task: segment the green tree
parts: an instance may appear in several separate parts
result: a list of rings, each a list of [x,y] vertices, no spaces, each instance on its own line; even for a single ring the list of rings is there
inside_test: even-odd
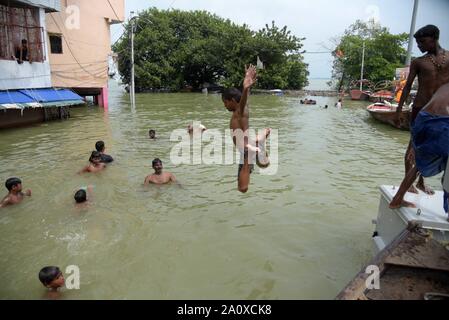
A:
[[[347,88],[352,81],[360,79],[361,71],[362,53],[363,43],[365,43],[365,59],[364,78],[374,83],[386,80],[392,80],[395,74],[396,68],[402,67],[405,62],[406,52],[405,45],[408,40],[408,33],[395,34],[391,34],[388,29],[373,21],[365,22],[358,20],[346,30],[342,38],[336,42],[336,49],[333,54],[334,58],[332,78],[337,81],[337,87],[343,86]]]
[[[178,90],[186,86],[191,86],[196,89],[201,88],[204,83],[217,83],[227,86],[241,86],[244,65],[251,63],[255,64],[258,56],[265,63],[266,69],[261,72],[258,85],[261,88],[288,88],[299,89],[307,84],[307,67],[299,53],[302,40],[290,34],[286,27],[280,29],[274,24],[256,32],[250,30],[247,25],[239,25],[204,11],[159,10],[154,7],[141,13],[133,20],[136,27],[135,38],[135,69],[136,91],[145,91],[163,88]],[[121,39],[113,46],[113,50],[119,54],[119,70],[124,83],[130,84],[130,51],[129,47],[130,23]]]

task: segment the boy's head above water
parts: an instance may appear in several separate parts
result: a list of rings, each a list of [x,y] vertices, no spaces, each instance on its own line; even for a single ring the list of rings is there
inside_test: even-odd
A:
[[[104,152],[105,150],[105,143],[102,141],[98,141],[95,146],[95,147],[98,152]]]
[[[62,273],[58,267],[50,266],[52,267],[46,267],[42,269],[39,273],[39,279],[44,286],[48,288],[56,290],[59,288],[63,287],[65,283],[64,277]]]
[[[152,165],[153,169],[155,170],[156,174],[160,174],[161,173],[163,169],[163,165],[161,160],[157,158],[158,159],[153,160]]]
[[[97,151],[93,151],[89,160],[89,162],[94,163],[92,164],[97,164],[101,162],[101,153]]]
[[[22,190],[22,181],[18,178],[11,178],[6,181],[5,186],[9,192],[21,192]]]
[[[77,191],[74,197],[75,200],[77,204],[83,203],[87,201],[87,192],[85,190],[81,189],[82,190]]]
[[[227,110],[232,112],[236,110],[238,108],[242,95],[241,91],[235,88],[228,88],[230,89],[225,89],[222,95],[222,99],[225,106]]]
[[[153,139],[156,137],[156,131],[154,130],[149,130],[149,136],[152,140]]]

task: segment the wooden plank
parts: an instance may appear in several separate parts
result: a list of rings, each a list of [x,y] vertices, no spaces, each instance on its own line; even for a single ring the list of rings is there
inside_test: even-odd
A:
[[[374,265],[379,267],[382,287],[385,280],[388,285],[388,270],[400,266],[406,269],[411,268],[408,272],[419,270],[418,274],[424,272],[449,272],[449,252],[441,244],[427,236],[417,223],[412,222],[405,231],[380,253],[365,267],[357,275],[336,298],[338,300],[360,300],[365,298],[374,299],[383,295],[382,291],[376,290],[369,291],[366,287],[366,280],[370,275],[365,273],[366,267],[370,265]],[[398,294],[404,290],[400,281],[394,281],[395,285],[389,289],[388,286],[383,287],[393,294],[396,289]],[[408,295],[402,295],[415,300],[417,296]],[[414,282],[424,281],[417,277]],[[425,269],[420,271],[418,268]]]
[[[402,242],[398,244],[390,254],[386,258],[384,263],[388,264],[416,268],[431,269],[449,272],[449,250],[448,250],[436,241],[428,237],[426,237],[417,232],[411,234]]]
[[[363,299],[364,295],[367,290],[366,285],[366,281],[370,275],[366,273],[366,268],[371,265],[378,266],[380,271],[381,275],[385,272],[385,265],[384,260],[389,256],[396,246],[409,236],[411,232],[415,227],[410,227],[402,233],[389,245],[382,251],[366,266],[360,271],[357,275],[339,294],[336,298],[336,300],[356,300]]]
[[[381,279],[381,285],[380,290],[370,290],[366,295],[367,298],[371,300],[423,300],[426,294],[433,292],[441,294],[449,294],[449,273],[445,272],[426,269],[420,269],[397,266],[389,266],[383,277]]]

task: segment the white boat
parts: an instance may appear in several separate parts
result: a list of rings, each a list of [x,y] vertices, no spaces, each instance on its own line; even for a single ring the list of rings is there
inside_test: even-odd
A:
[[[375,103],[367,107],[367,110],[372,117],[377,120],[384,123],[389,124],[396,127],[395,121],[397,116],[396,112],[398,105],[390,103],[386,101],[383,103]],[[405,130],[410,130],[410,124],[411,112],[412,104],[411,106],[403,108],[402,113],[399,120],[400,120],[399,127]]]
[[[273,95],[278,96],[282,96],[284,95],[284,91],[280,89],[276,89],[268,91]]]
[[[405,200],[416,204],[417,208],[402,208],[394,210],[389,208],[389,204],[398,191],[398,187],[388,186],[382,186],[379,210],[377,219],[373,221],[376,227],[373,239],[375,256],[349,283],[337,296],[336,300],[449,300],[449,222],[447,222],[447,215],[443,209],[443,192],[437,192],[433,197],[423,193],[417,194],[406,193]]]
[[[419,194],[407,193],[404,199],[415,204],[418,208],[402,208],[393,210],[388,207],[398,190],[398,187],[388,186],[380,186],[381,195],[377,220],[372,221],[376,226],[373,238],[375,255],[383,250],[389,245],[406,229],[410,222],[417,222],[424,230],[428,230],[432,234],[432,238],[445,245],[449,244],[449,228],[448,215],[444,212],[443,205],[443,197],[444,193],[438,190],[435,195],[431,196],[420,192]]]

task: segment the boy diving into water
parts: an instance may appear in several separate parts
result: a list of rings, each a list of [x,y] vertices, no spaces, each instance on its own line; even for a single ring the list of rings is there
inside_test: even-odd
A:
[[[227,110],[233,113],[231,120],[230,127],[233,133],[233,140],[241,155],[241,159],[239,167],[238,178],[238,190],[243,193],[248,192],[250,180],[250,175],[254,168],[254,161],[261,168],[266,168],[270,165],[270,161],[265,150],[266,146],[266,140],[271,133],[271,129],[265,129],[263,134],[258,136],[255,141],[251,141],[249,135],[249,108],[247,104],[250,88],[254,85],[257,80],[257,71],[255,66],[251,65],[246,69],[246,73],[243,84],[243,93],[236,88],[226,89],[222,96],[223,103]]]

